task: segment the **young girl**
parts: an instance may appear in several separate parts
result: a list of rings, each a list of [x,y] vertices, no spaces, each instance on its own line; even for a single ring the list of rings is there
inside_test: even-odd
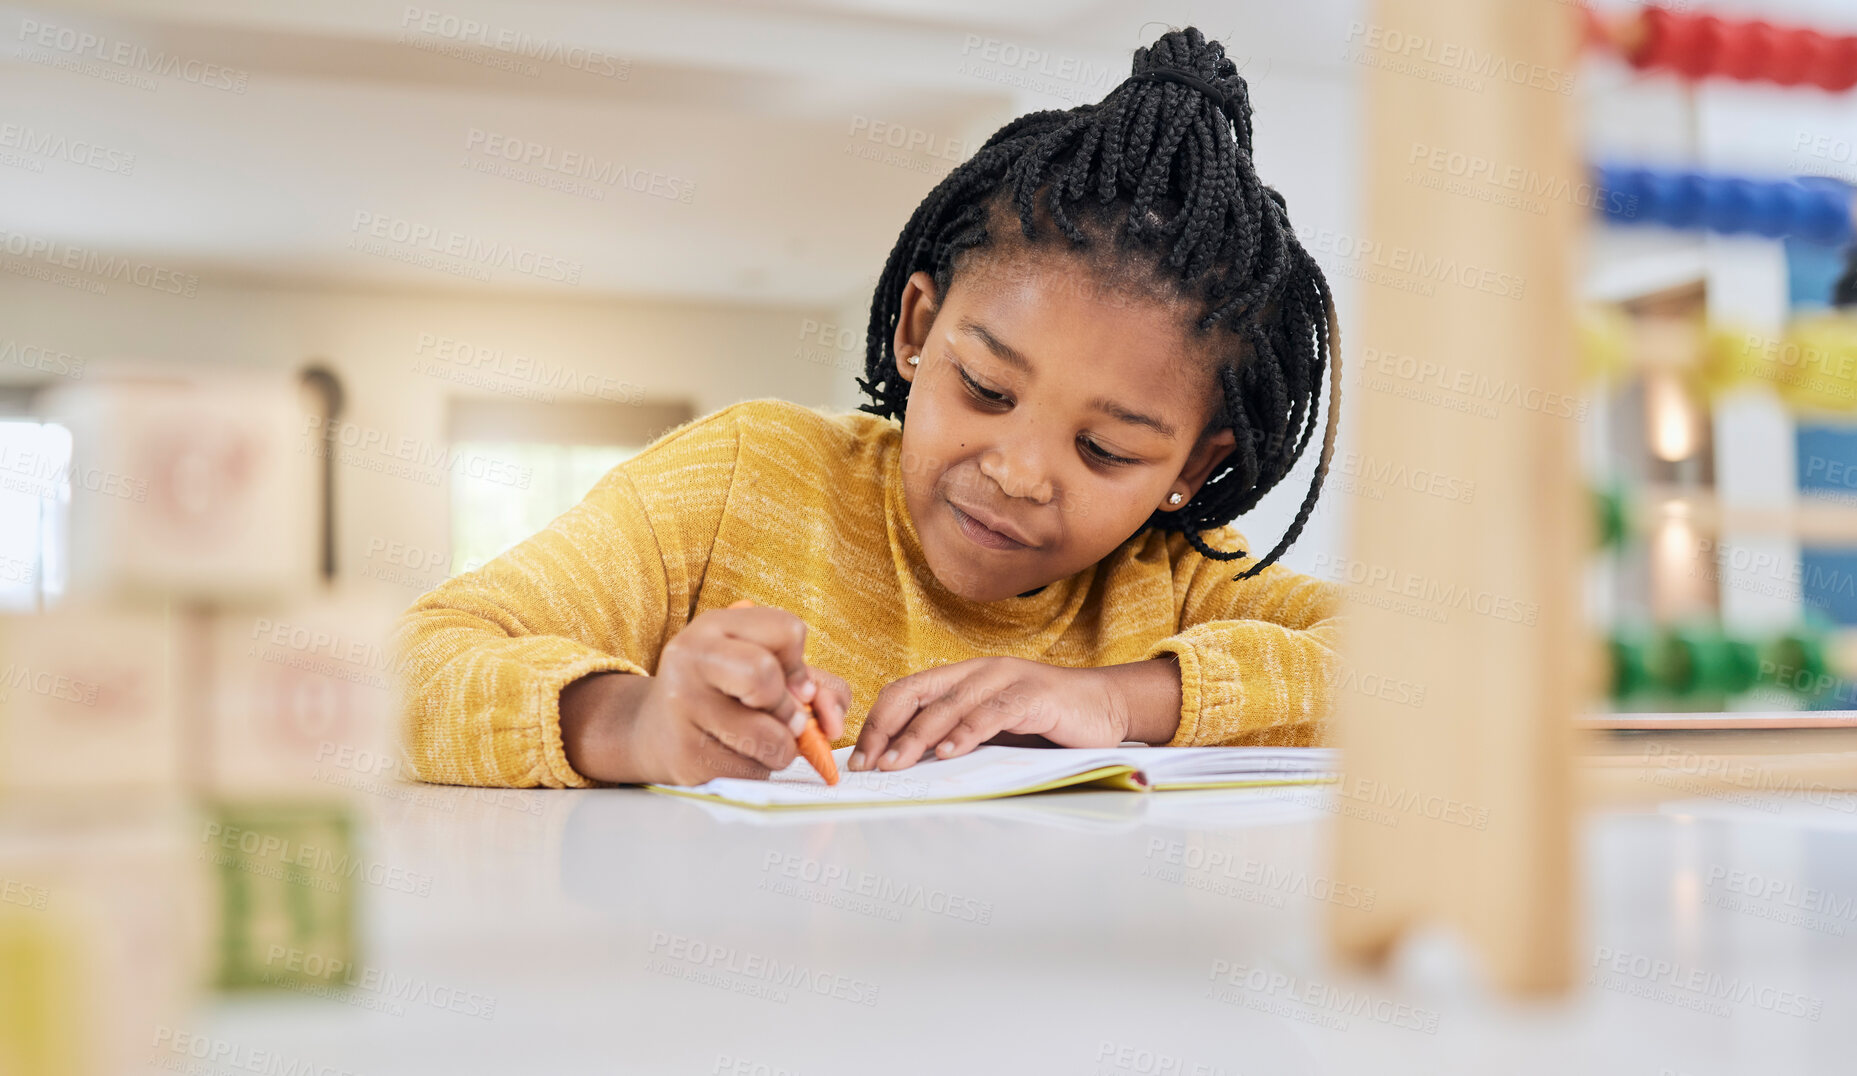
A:
[[[1333,305],[1324,277],[1293,235],[1283,199],[1254,173],[1248,88],[1221,46],[1189,27],[1134,52],[1133,75],[1098,104],[1030,114],[1009,123],[934,188],[905,226],[874,293],[862,389],[873,402],[836,415],[769,398],[740,402],[670,431],[603,477],[582,502],[503,556],[434,588],[404,614],[395,640],[405,671],[405,741],[415,773],[437,783],[557,787],[609,782],[698,783],[720,775],[759,778],[792,762],[808,703],[835,747],[855,744],[850,770],[893,770],[994,742],[1071,747],[1317,743],[1335,685],[1338,587],[1275,565],[1314,507],[1333,447],[1338,396]],[[1292,527],[1261,560],[1230,524],[1289,473],[1311,440],[1325,371],[1330,399],[1320,462]]]

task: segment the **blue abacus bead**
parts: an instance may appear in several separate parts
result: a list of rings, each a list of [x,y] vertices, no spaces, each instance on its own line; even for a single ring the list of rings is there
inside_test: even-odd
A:
[[[1630,222],[1636,222],[1652,218],[1652,195],[1648,187],[1649,173],[1638,169],[1604,169],[1598,184],[1609,193],[1602,207],[1609,218]]]
[[[1675,205],[1682,196],[1679,190],[1679,180],[1675,174],[1647,170],[1640,177],[1644,198],[1640,208],[1640,219],[1674,226],[1681,215]]]
[[[1594,205],[1605,219],[1630,220],[1632,216],[1623,209],[1632,200],[1618,196],[1619,189],[1625,183],[1622,171],[1599,164],[1589,165],[1589,179],[1594,191]]]
[[[1709,223],[1705,215],[1710,177],[1692,170],[1686,170],[1678,174],[1674,189],[1678,195],[1668,208],[1667,222],[1678,228],[1688,228],[1707,227]]]
[[[1835,186],[1815,184],[1797,186],[1800,196],[1797,201],[1795,219],[1795,234],[1830,244],[1840,244],[1848,241],[1852,233],[1852,190],[1840,183]]]
[[[1703,200],[1706,225],[1710,230],[1725,234],[1743,233],[1752,230],[1759,201],[1759,185],[1741,177],[1721,177],[1705,185]]]
[[[1768,215],[1760,221],[1757,229],[1761,234],[1775,237],[1796,234],[1799,226],[1802,204],[1802,190],[1789,184],[1777,183],[1772,185],[1771,196],[1764,207]]]
[[[1767,238],[1780,238],[1790,233],[1790,223],[1785,184],[1777,183],[1755,184],[1754,205],[1750,216],[1749,229]]]

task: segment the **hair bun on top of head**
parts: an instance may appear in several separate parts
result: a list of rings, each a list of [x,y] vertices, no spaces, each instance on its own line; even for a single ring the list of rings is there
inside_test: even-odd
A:
[[[1239,145],[1249,156],[1252,142],[1251,110],[1248,98],[1248,85],[1238,73],[1236,65],[1225,53],[1223,43],[1207,40],[1197,28],[1189,27],[1162,35],[1153,45],[1136,48],[1133,56],[1132,73],[1123,85],[1135,82],[1171,82],[1194,89],[1210,100],[1228,116],[1238,134]]]

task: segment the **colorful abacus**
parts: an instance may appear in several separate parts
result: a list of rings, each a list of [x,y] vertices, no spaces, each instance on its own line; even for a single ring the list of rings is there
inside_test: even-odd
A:
[[[1431,688],[1421,714],[1402,713],[1381,700],[1343,697],[1338,706],[1349,781],[1449,796],[1489,807],[1491,831],[1477,836],[1419,823],[1391,828],[1344,815],[1337,822],[1335,873],[1369,880],[1384,895],[1372,914],[1331,911],[1331,937],[1339,952],[1378,962],[1410,926],[1429,917],[1456,923],[1485,957],[1493,980],[1515,991],[1559,991],[1572,982],[1578,886],[1572,835],[1574,725],[1611,688],[1622,699],[1730,700],[1763,688],[1812,695],[1800,686],[1833,675],[1825,636],[1812,627],[1754,640],[1687,617],[1688,604],[1652,605],[1670,626],[1622,630],[1607,648],[1586,631],[1582,561],[1596,545],[1624,543],[1647,506],[1692,536],[1713,533],[1728,513],[1706,493],[1674,486],[1707,478],[1696,452],[1708,432],[1674,421],[1656,432],[1657,489],[1606,492],[1585,503],[1570,424],[1527,415],[1499,425],[1462,423],[1414,401],[1379,392],[1354,401],[1355,450],[1419,467],[1454,467],[1479,486],[1478,504],[1446,513],[1418,496],[1364,500],[1351,515],[1350,554],[1450,586],[1537,603],[1538,624],[1525,633],[1492,623],[1426,623],[1373,607],[1353,614],[1350,660],[1388,664]],[[1549,392],[1575,392],[1574,353],[1587,374],[1611,374],[1644,356],[1606,315],[1574,328],[1577,219],[1572,207],[1547,203],[1534,214],[1475,210],[1416,185],[1379,181],[1369,188],[1364,241],[1479,266],[1498,262],[1530,283],[1519,301],[1499,301],[1462,289],[1417,300],[1389,289],[1361,288],[1359,337],[1380,350],[1412,355]],[[1853,239],[1853,189],[1835,180],[1740,176],[1626,160],[1584,164],[1574,155],[1576,116],[1558,95],[1496,84],[1475,95],[1386,66],[1366,74],[1366,175],[1393,176],[1416,145],[1440,146],[1537,176],[1594,173],[1598,222],[1837,245]],[[1857,86],[1857,38],[1652,8],[1630,19],[1600,18],[1584,8],[1458,0],[1377,0],[1368,17],[1415,40],[1442,40],[1524,70],[1566,71],[1585,42],[1601,44],[1641,70],[1845,91]],[[1792,400],[1853,411],[1857,398],[1838,392],[1857,369],[1781,381],[1772,369],[1703,347],[1698,335],[1685,358],[1647,375],[1646,397],[1678,402],[1700,382],[1712,388],[1765,375]],[[1840,323],[1794,330],[1826,333],[1813,345],[1841,353],[1857,333]],[[1820,533],[1857,536],[1849,520],[1826,519]],[[1646,306],[1681,307],[1681,295],[1662,294]],[[1611,651],[1611,669],[1589,657]],[[1805,508],[1777,522],[1797,525]]]

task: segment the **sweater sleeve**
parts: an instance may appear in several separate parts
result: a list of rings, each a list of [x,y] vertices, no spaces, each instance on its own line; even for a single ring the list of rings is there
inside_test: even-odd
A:
[[[739,453],[739,428],[732,407],[669,432],[601,478],[584,499],[538,532],[476,570],[456,575],[416,600],[399,618],[392,642],[400,675],[402,740],[412,775],[429,782],[506,787],[587,787],[593,783],[569,767],[562,744],[558,705],[561,688],[590,672],[613,671],[650,675],[664,644],[688,622],[730,494]]]
[[[1166,746],[1312,746],[1322,742],[1340,672],[1338,641],[1343,593],[1339,585],[1274,564],[1251,579],[1233,580],[1255,560],[1216,561],[1194,554],[1179,565],[1187,571],[1179,632],[1149,646],[1144,658],[1173,654],[1179,663],[1182,691],[1181,717],[1175,736]]]

